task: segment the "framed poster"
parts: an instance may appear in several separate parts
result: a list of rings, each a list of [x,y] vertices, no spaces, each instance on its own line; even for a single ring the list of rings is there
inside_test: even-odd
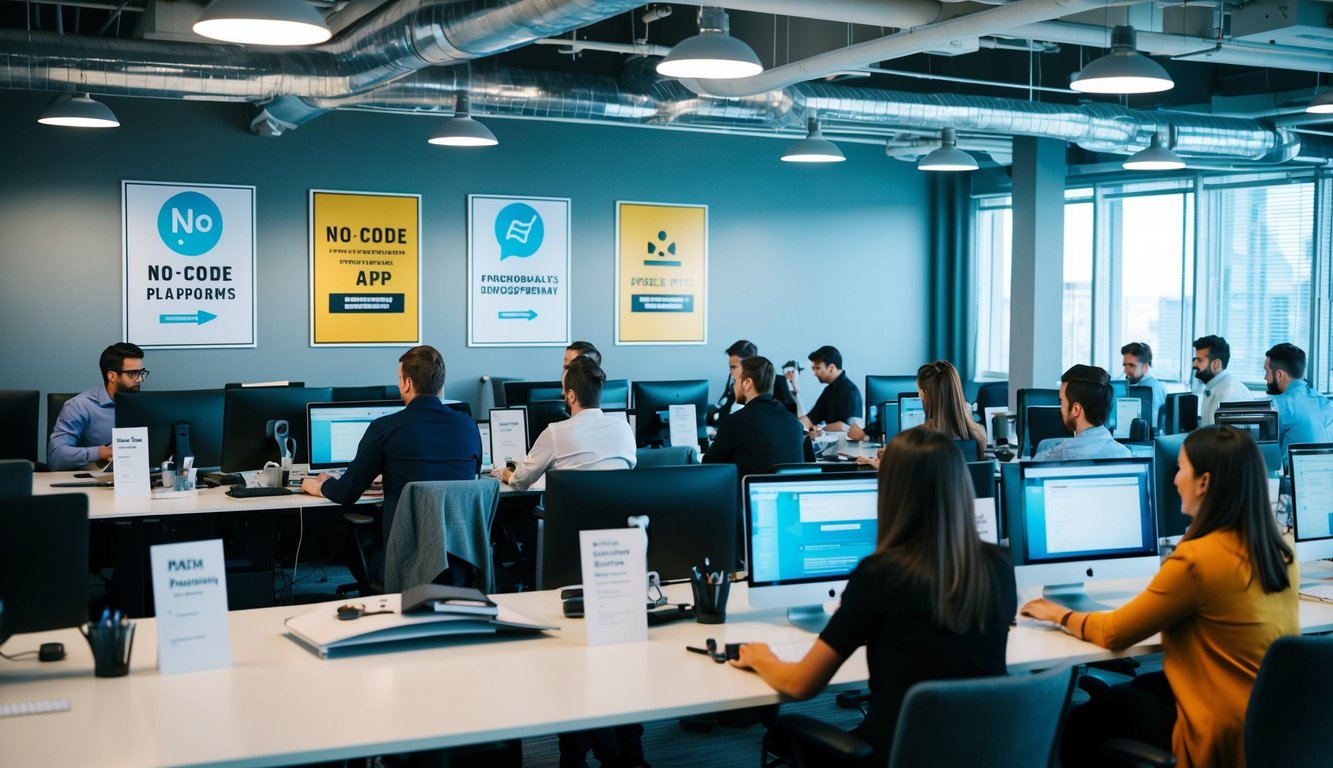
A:
[[[705,344],[707,340],[707,206],[639,203],[622,201],[617,203],[616,318],[616,344],[621,345],[648,344]]]
[[[468,195],[468,263],[469,303],[468,346],[566,346],[570,341],[570,199],[557,198],[515,197]]]
[[[310,190],[310,278],[311,346],[413,346],[421,343],[421,196],[416,194],[364,193],[323,190]]]
[[[255,276],[255,187],[235,186],[122,181],[123,265],[123,338],[142,347],[161,348],[255,347],[256,341]]]

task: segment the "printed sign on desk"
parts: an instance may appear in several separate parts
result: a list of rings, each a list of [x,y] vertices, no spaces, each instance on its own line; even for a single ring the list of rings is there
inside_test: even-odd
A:
[[[112,438],[114,486],[114,493],[117,500],[140,498],[147,498],[151,496],[148,432],[147,427],[130,427],[128,428],[114,428]]]
[[[310,190],[311,346],[413,346],[421,343],[421,297],[420,194],[368,194],[319,190]]]
[[[669,406],[669,441],[671,446],[690,447],[696,451],[699,449],[696,406],[692,404],[674,404]]]
[[[224,556],[221,539],[152,546],[150,554],[157,625],[159,669],[163,675],[231,666]]]
[[[598,645],[647,641],[646,585],[647,581],[645,535],[643,530],[638,528],[587,530],[580,532],[581,560],[587,640],[588,645]]]
[[[570,200],[561,198],[504,197],[472,194],[468,198],[469,346],[566,346],[570,340]]]
[[[256,347],[255,278],[254,187],[124,181],[122,185],[124,291],[124,337],[142,347]]]
[[[708,268],[707,237],[707,206],[696,206],[618,202],[617,207],[616,344],[704,344],[707,340],[707,290]]]

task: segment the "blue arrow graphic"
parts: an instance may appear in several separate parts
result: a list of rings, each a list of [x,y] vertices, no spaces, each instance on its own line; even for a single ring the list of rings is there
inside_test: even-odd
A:
[[[159,322],[165,324],[194,324],[201,325],[217,318],[218,316],[203,310],[199,310],[195,313],[191,314],[163,314],[159,315]]]
[[[499,319],[525,319],[529,321],[535,319],[538,315],[534,310],[528,309],[520,311],[500,311],[498,314]]]

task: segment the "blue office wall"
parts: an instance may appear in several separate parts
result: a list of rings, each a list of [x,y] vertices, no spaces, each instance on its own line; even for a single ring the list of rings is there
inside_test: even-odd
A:
[[[399,348],[309,348],[307,196],[309,188],[416,193],[423,195],[424,339],[442,350],[450,367],[446,395],[476,402],[482,374],[546,378],[558,376],[561,349],[473,349],[466,346],[466,196],[471,192],[572,198],[573,336],[591,340],[604,351],[609,376],[639,379],[706,377],[719,385],[725,374],[724,348],[738,337],[750,338],[775,362],[799,358],[825,342],[841,347],[851,374],[911,372],[922,362],[927,349],[928,197],[925,176],[868,144],[844,145],[848,161],[835,167],[795,167],[778,161],[784,141],[651,129],[492,119],[501,146],[484,150],[449,150],[425,144],[437,118],[348,112],[330,113],[280,138],[259,138],[246,128],[253,111],[245,105],[116,98],[107,100],[123,122],[119,130],[85,131],[40,126],[34,121],[50,94],[0,91],[0,325],[4,330],[0,387],[68,391],[95,386],[97,354],[121,335],[121,181],[125,179],[257,186],[259,345],[253,350],[150,350],[151,389],[214,387],[225,381],[296,379],[319,385],[392,382]],[[709,207],[710,284],[707,346],[614,347],[613,289],[616,200],[703,204]],[[819,389],[807,371],[804,383],[811,396]]]

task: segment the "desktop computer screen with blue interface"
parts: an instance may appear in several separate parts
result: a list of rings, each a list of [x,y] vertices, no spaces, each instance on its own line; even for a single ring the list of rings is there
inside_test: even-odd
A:
[[[822,620],[823,603],[836,598],[859,561],[875,550],[877,531],[877,476],[872,473],[828,473],[819,475],[773,475],[751,476],[744,479],[744,498],[747,539],[747,556],[750,603],[757,607],[787,607],[793,623]]]
[[[1291,479],[1294,531],[1298,560],[1305,562],[1333,557],[1333,444],[1298,444],[1290,447]]]
[[[310,464],[312,470],[345,467],[354,458],[361,439],[371,422],[378,418],[401,410],[406,406],[400,401],[375,401],[355,403],[309,403],[308,408],[308,417]]]
[[[907,430],[925,424],[926,416],[923,403],[920,396],[904,394],[899,396],[899,432]]]

